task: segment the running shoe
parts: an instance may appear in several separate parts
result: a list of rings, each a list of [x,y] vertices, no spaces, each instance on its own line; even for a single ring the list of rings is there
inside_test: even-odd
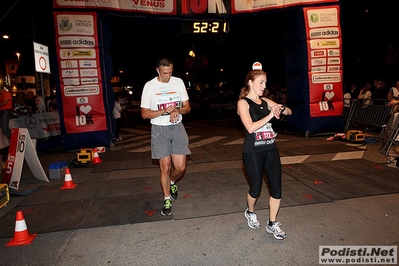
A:
[[[248,222],[248,226],[253,229],[258,229],[260,228],[260,224],[257,218],[257,216],[255,212],[251,213],[248,212],[248,209],[246,209],[244,213],[245,216]]]
[[[269,226],[269,221],[267,224],[266,228],[266,232],[274,235],[275,238],[281,240],[286,238],[286,233],[280,228],[281,224],[280,222],[275,221],[272,226]]]
[[[164,199],[164,205],[161,211],[161,213],[163,216],[167,216],[172,214],[172,204],[170,199],[166,199],[165,201]]]
[[[175,182],[175,184],[170,186],[170,191],[171,199],[173,200],[177,200],[178,196],[178,188],[176,184]]]

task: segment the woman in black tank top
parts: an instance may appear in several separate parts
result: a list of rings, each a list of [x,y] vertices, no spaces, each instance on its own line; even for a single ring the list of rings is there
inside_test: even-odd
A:
[[[255,205],[261,191],[264,172],[267,177],[270,188],[269,209],[269,220],[266,226],[266,232],[273,234],[276,239],[282,239],[286,238],[285,232],[280,228],[281,224],[276,221],[277,215],[280,208],[281,198],[281,184],[282,170],[280,158],[275,140],[277,133],[273,130],[271,121],[275,118],[279,119],[281,114],[286,115],[292,115],[291,109],[262,96],[266,86],[266,72],[258,69],[249,72],[246,77],[245,86],[241,91],[237,105],[238,114],[245,128],[246,135],[243,146],[243,161],[246,172],[250,182],[250,188],[246,198],[247,208],[244,213],[250,227],[254,229],[259,229],[260,225],[255,212]]]

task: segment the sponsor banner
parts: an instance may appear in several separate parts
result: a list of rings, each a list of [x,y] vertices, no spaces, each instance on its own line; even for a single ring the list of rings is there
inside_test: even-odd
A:
[[[60,83],[63,107],[63,120],[67,134],[76,133],[99,131],[107,129],[102,87],[102,82],[99,59],[98,37],[97,28],[97,14],[93,12],[77,13],[61,13],[55,12],[54,15],[56,26],[57,52],[60,69]]]
[[[397,246],[368,246],[319,246],[319,264],[326,264],[330,265],[334,264],[347,265],[397,265]]]
[[[339,21],[339,6],[330,6],[328,7],[314,7],[304,8],[304,13],[308,51],[308,62],[310,117],[316,117],[339,116],[342,114],[343,106],[342,71],[342,60],[341,51],[342,47],[341,40],[341,31]]]
[[[302,0],[257,0],[251,1],[233,0],[232,3],[233,7],[232,8],[232,14],[236,13],[249,12],[259,11],[268,9],[288,7],[298,5],[314,4],[331,3],[335,3],[339,1],[330,0],[308,0],[310,1]]]
[[[9,128],[27,128],[32,139],[42,139],[54,136],[60,135],[60,118],[58,112],[46,112],[44,113],[36,113],[29,116],[25,116],[14,118],[9,121]]]
[[[165,15],[176,15],[178,9],[181,13],[181,15],[196,15],[217,14],[221,15],[226,14],[244,13],[261,11],[271,9],[281,8],[293,6],[321,4],[334,3],[338,3],[340,0],[255,0],[251,1],[233,0],[229,1],[211,0],[196,0],[198,1],[182,0],[178,1],[174,0],[154,0],[150,1],[134,0],[117,0],[119,1],[107,0],[85,1],[79,0],[53,0],[53,6],[56,8],[90,8],[107,9],[130,12],[158,14]]]
[[[82,1],[60,0],[54,0],[54,7],[65,7],[88,8],[93,8],[110,9],[124,11],[133,11],[145,13],[163,14],[170,15],[176,15],[176,0],[154,0],[150,1],[134,0],[120,0],[116,1],[110,0],[88,1]]]

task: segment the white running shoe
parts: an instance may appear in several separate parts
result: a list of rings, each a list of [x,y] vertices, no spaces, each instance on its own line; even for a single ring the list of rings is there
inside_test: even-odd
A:
[[[272,226],[269,226],[269,221],[267,224],[266,228],[266,232],[274,235],[275,238],[281,240],[286,238],[286,233],[280,228],[281,224],[280,222],[275,221]]]
[[[258,229],[260,228],[260,224],[257,218],[257,216],[255,212],[254,212],[250,214],[248,211],[248,209],[246,209],[244,214],[247,219],[248,223],[248,226],[253,229]]]

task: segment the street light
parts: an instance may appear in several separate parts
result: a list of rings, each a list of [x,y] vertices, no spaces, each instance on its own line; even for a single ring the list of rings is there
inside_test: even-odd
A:
[[[18,64],[20,64],[20,56],[21,54],[17,52],[16,54],[18,59]]]

